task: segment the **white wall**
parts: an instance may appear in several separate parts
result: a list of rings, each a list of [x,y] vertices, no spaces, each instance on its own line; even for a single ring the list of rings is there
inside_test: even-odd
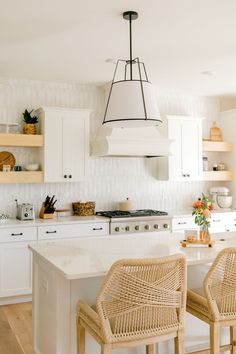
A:
[[[196,182],[165,182],[155,180],[146,165],[147,160],[143,158],[100,158],[90,157],[90,176],[85,182],[69,184],[42,184],[32,185],[28,184],[16,185],[0,185],[0,212],[6,212],[13,216],[15,215],[15,205],[14,200],[17,196],[19,202],[32,202],[37,210],[45,196],[55,194],[58,200],[57,208],[70,206],[72,201],[85,200],[95,200],[97,205],[96,210],[117,208],[117,202],[127,197],[134,199],[137,208],[155,208],[161,210],[170,210],[183,209],[191,206],[193,199],[207,190],[212,183]],[[104,97],[102,89],[91,86],[12,79],[0,78],[0,122],[21,122],[21,113],[25,108],[32,109],[42,105],[87,108],[95,109],[91,119],[91,137],[93,137],[102,120]],[[178,96],[173,93],[162,93],[158,92],[158,99],[162,115],[171,114],[183,114],[197,116],[203,116],[207,118],[204,122],[204,136],[207,137],[212,120],[218,120],[219,102],[217,98]],[[17,164],[23,165],[27,162],[34,162],[37,156],[31,149],[13,149],[7,148],[7,150],[13,151],[17,158]],[[1,151],[5,148],[0,147]]]

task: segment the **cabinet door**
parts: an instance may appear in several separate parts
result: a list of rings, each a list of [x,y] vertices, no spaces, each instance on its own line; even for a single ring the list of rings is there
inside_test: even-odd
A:
[[[173,154],[173,155],[169,157],[169,174],[168,178],[171,180],[181,180],[183,179],[182,172],[182,156],[181,158],[182,150],[181,140],[182,138],[182,128],[181,121],[177,120],[172,120],[168,122],[168,138],[173,140],[174,141],[172,146]]]
[[[173,147],[173,155],[169,157],[169,174],[168,178],[171,180],[197,180],[201,179],[202,168],[201,167],[202,162],[201,160],[202,156],[201,133],[202,132],[201,125],[202,123],[200,119],[189,118],[189,121],[186,117],[185,119],[170,119],[168,122],[168,138],[174,140]]]
[[[63,155],[62,159],[63,163],[63,176],[66,180],[71,182],[78,181],[82,180],[85,176],[86,161],[87,151],[87,147],[88,139],[86,125],[86,118],[83,114],[78,116],[78,113],[68,112],[63,117],[62,121],[63,133],[62,142],[63,148],[62,153]]]
[[[28,247],[27,243],[16,242],[18,243],[1,244],[0,247],[0,297],[14,296],[21,295],[30,294],[32,290],[31,289],[32,270],[31,253]]]
[[[45,113],[44,132],[44,182],[60,182],[64,181],[63,176],[63,170],[62,151],[63,147],[62,142],[62,130],[63,132],[62,123],[62,117],[58,111],[51,111]]]
[[[45,137],[44,156],[44,182],[73,182],[82,180],[85,176],[87,159],[89,154],[89,133],[88,129],[89,125],[89,111],[60,109],[59,108],[54,110],[50,109],[49,110],[45,109],[44,116],[44,133]]]
[[[201,126],[197,120],[189,120],[191,121],[184,120],[181,125],[181,166],[182,178],[187,179],[196,180],[201,178],[201,170],[202,172],[201,163]]]

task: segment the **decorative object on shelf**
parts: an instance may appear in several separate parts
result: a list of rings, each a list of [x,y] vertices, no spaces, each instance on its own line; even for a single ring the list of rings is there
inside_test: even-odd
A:
[[[208,163],[208,157],[204,156],[203,157],[203,171],[208,171],[209,168]]]
[[[32,163],[34,164],[29,164],[25,165],[25,169],[28,171],[38,171],[39,169],[39,164],[37,163]]]
[[[4,213],[0,213],[0,223],[2,223],[8,221],[10,217],[9,215]]]
[[[210,140],[213,141],[222,141],[222,133],[220,128],[218,127],[217,126],[215,121],[214,120],[212,127],[210,129]]]
[[[3,165],[2,170],[4,172],[10,172],[11,170],[11,165]]]
[[[37,134],[36,123],[38,123],[38,117],[36,116],[31,116],[31,113],[34,111],[32,110],[29,112],[26,108],[25,111],[23,113],[23,120],[25,123],[23,127],[23,134],[29,134],[33,135]]]
[[[5,133],[8,133],[6,134],[10,133],[10,128],[14,127],[18,127],[20,125],[17,123],[0,123],[0,126],[3,126],[5,129]]]
[[[91,216],[95,214],[95,202],[88,201],[90,202],[76,202],[72,203],[72,207],[73,209],[74,215],[83,216]]]
[[[16,162],[16,160],[14,156],[11,152],[3,151],[1,151],[0,154],[0,171],[3,171],[3,165],[10,165],[11,169],[13,168]]]
[[[209,219],[211,218],[211,211],[212,211],[214,207],[213,206],[212,200],[206,196],[202,193],[202,195],[198,200],[194,202],[193,207],[192,215],[195,216],[195,222],[199,227],[200,225],[199,241],[210,241],[210,236],[209,231],[210,223]]]
[[[14,165],[14,171],[18,172],[22,171],[22,167],[20,165],[16,165],[15,167]]]
[[[40,218],[47,219],[52,219],[54,215],[55,209],[56,211],[55,205],[57,201],[58,200],[54,200],[55,196],[54,194],[51,198],[48,195],[45,200],[42,204],[39,215]]]
[[[118,60],[116,66],[105,111],[103,123],[115,127],[128,127],[158,125],[162,122],[157,104],[155,91],[148,79],[144,63],[139,61],[139,58],[132,58],[132,20],[136,20],[138,17],[138,13],[134,11],[127,11],[123,13],[123,18],[129,21],[129,30],[130,58],[126,60]]]

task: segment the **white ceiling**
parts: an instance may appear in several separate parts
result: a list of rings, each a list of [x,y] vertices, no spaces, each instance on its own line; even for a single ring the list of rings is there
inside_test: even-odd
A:
[[[121,15],[123,11],[134,10],[139,12],[139,19],[133,23],[133,54],[141,59],[145,63],[149,78],[160,90],[173,90],[192,94],[209,95],[236,95],[236,0],[89,0],[0,0],[0,76],[56,81],[102,84],[112,79],[115,64],[106,63],[106,58],[127,59],[129,54],[128,41],[128,22],[123,20]],[[202,75],[203,70],[215,72],[214,76]]]

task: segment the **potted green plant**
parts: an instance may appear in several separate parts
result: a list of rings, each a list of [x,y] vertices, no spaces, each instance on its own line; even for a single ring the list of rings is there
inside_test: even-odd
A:
[[[23,134],[37,134],[36,123],[38,123],[38,118],[37,116],[33,116],[31,115],[33,111],[32,109],[30,112],[26,109],[25,110],[23,113],[23,120],[25,124],[24,123],[23,130]]]

